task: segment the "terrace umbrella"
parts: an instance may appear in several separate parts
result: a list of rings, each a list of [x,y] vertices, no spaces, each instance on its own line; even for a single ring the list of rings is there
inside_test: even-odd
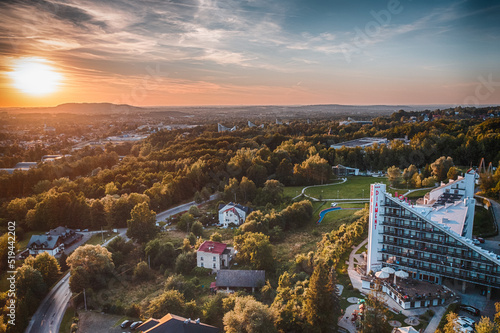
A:
[[[381,271],[385,272],[389,274],[394,274],[396,272],[393,268],[389,267],[385,267],[381,269],[383,270]]]
[[[380,279],[387,279],[390,275],[389,273],[382,271],[380,271],[375,273],[375,276]]]
[[[394,283],[396,283],[396,277],[399,277],[405,279],[409,277],[409,274],[407,272],[400,270],[396,272],[395,271],[394,279]]]

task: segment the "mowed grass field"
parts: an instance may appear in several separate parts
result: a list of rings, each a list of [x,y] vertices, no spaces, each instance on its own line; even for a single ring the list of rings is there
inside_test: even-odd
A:
[[[306,189],[305,194],[318,198],[329,199],[339,199],[362,198],[369,198],[370,185],[374,183],[381,183],[388,184],[387,178],[358,176],[348,177],[346,182],[339,184],[335,184],[328,186],[314,187]]]
[[[393,194],[398,191],[398,194],[405,194],[409,189],[393,189],[389,187],[389,181],[384,177],[351,176],[353,177],[348,177],[346,182],[339,184],[334,184],[323,186],[310,187],[305,190],[305,194],[320,199],[352,199],[369,198],[370,185],[376,183],[382,183],[387,185],[387,191]],[[285,187],[284,192],[285,196],[290,197],[294,197],[301,193],[303,186],[293,186],[289,187]],[[408,197],[414,200],[424,196],[430,190],[419,190],[409,194]]]

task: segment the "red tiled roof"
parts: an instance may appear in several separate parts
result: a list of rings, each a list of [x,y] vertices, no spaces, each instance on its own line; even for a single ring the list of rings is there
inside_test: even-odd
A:
[[[212,241],[206,241],[199,247],[198,251],[206,252],[211,253],[222,254],[228,245],[225,244]]]

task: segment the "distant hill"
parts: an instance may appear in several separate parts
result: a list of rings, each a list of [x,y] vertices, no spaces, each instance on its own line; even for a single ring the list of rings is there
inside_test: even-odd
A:
[[[8,108],[3,110],[14,113],[58,113],[103,115],[112,114],[133,114],[140,113],[161,112],[163,116],[178,117],[185,117],[191,115],[188,113],[172,110],[167,110],[163,107],[140,107],[124,104],[102,103],[67,103],[52,107],[30,108]]]

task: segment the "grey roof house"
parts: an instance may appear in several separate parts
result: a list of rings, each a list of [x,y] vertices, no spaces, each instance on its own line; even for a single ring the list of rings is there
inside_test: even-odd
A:
[[[232,289],[238,288],[251,289],[252,292],[254,292],[256,288],[262,287],[265,283],[265,270],[219,270],[217,274],[216,283],[216,288],[226,288],[227,290]]]

